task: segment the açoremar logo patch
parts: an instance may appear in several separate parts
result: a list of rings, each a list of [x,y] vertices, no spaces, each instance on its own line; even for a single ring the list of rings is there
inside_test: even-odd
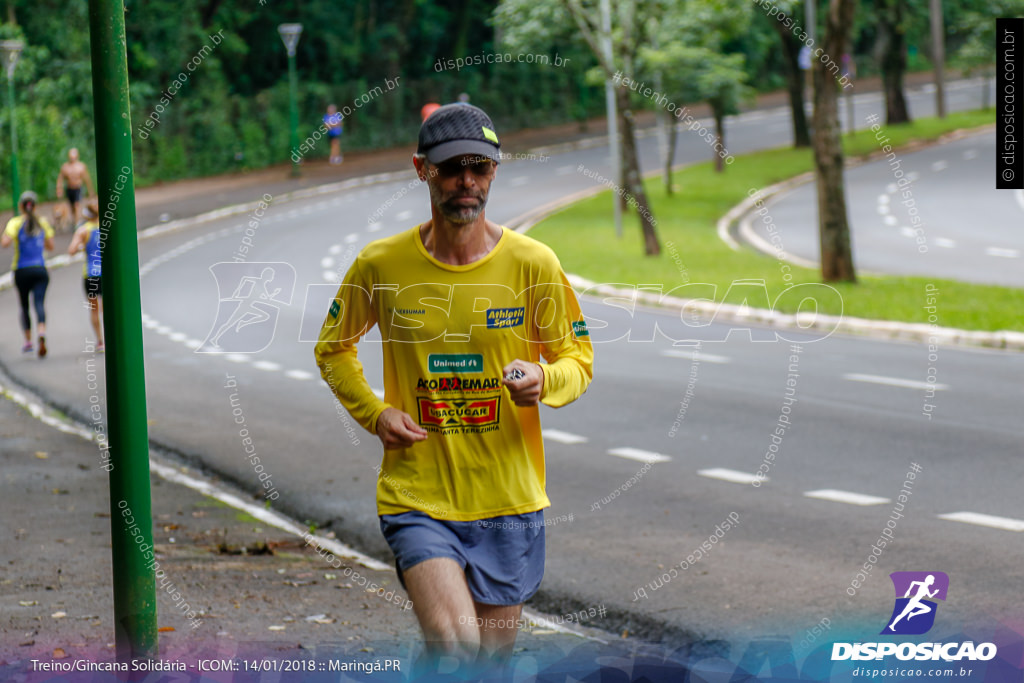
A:
[[[937,609],[936,600],[946,600],[949,583],[948,575],[938,571],[903,571],[890,574],[896,594],[895,604],[887,625],[880,634],[919,635],[928,632],[933,626]]]

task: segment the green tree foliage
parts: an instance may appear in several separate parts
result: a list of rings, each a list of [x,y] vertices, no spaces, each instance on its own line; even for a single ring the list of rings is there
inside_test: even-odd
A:
[[[585,118],[601,111],[600,89],[582,84],[582,74],[591,64],[579,50],[563,49],[569,42],[552,41],[549,64],[516,60],[518,54],[495,56],[495,29],[490,20],[497,0],[303,0],[125,0],[128,68],[130,77],[136,172],[140,183],[260,168],[289,160],[287,58],[276,26],[297,21],[305,26],[298,49],[300,140],[317,131],[328,103],[353,108],[344,122],[343,150],[414,144],[420,121],[419,110],[427,101],[452,102],[464,91],[473,103],[485,108],[502,131]],[[0,37],[21,37],[27,44],[15,76],[22,185],[52,197],[59,165],[70,146],[78,147],[86,164],[94,164],[93,104],[88,27],[88,3],[83,0],[8,0]],[[0,128],[0,153],[9,154],[9,117],[4,105]],[[327,155],[327,141],[321,138],[308,159]],[[383,89],[358,107],[353,104],[379,85]],[[0,186],[9,187],[9,167],[0,169]],[[384,80],[396,78],[400,86],[389,91]],[[156,114],[151,130],[144,121]]]

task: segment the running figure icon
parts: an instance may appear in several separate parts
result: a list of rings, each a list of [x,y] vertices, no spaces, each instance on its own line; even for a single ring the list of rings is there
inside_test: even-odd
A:
[[[290,305],[296,278],[294,269],[290,264],[281,262],[243,263],[237,262],[220,262],[210,267],[219,291],[217,313],[206,339],[197,349],[197,353],[257,353],[268,347],[274,337],[281,309]]]
[[[933,592],[928,590],[935,582],[935,576],[930,573],[924,581],[915,581],[911,583],[906,593],[903,597],[910,599],[899,616],[894,619],[887,629],[895,632],[895,625],[906,616],[907,621],[916,616],[928,613],[932,611],[932,607],[922,602],[923,597],[932,598],[940,591],[937,587]],[[914,591],[915,585],[918,591],[912,598],[910,594]]]
[[[233,294],[227,301],[237,301],[238,305],[227,321],[220,327],[215,335],[211,338],[210,343],[219,348],[219,340],[227,332],[232,329],[236,333],[248,325],[264,322],[270,319],[272,311],[277,309],[276,305],[266,303],[274,300],[281,291],[280,287],[271,292],[267,290],[274,277],[274,270],[268,267],[263,269],[259,277],[246,276],[241,279]]]

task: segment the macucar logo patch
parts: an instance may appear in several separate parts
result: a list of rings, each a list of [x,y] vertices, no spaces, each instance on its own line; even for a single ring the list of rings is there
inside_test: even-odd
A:
[[[418,399],[419,421],[421,425],[434,425],[442,427],[475,426],[484,426],[498,423],[500,396],[494,396],[485,398],[469,400],[434,400],[422,397]]]

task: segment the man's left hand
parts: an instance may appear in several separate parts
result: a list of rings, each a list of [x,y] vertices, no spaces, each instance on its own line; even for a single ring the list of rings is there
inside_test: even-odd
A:
[[[541,397],[544,383],[544,373],[539,364],[516,359],[503,368],[503,385],[507,387],[513,401],[517,406],[526,407],[537,405]],[[515,368],[523,372],[523,377],[515,380],[505,379]]]

